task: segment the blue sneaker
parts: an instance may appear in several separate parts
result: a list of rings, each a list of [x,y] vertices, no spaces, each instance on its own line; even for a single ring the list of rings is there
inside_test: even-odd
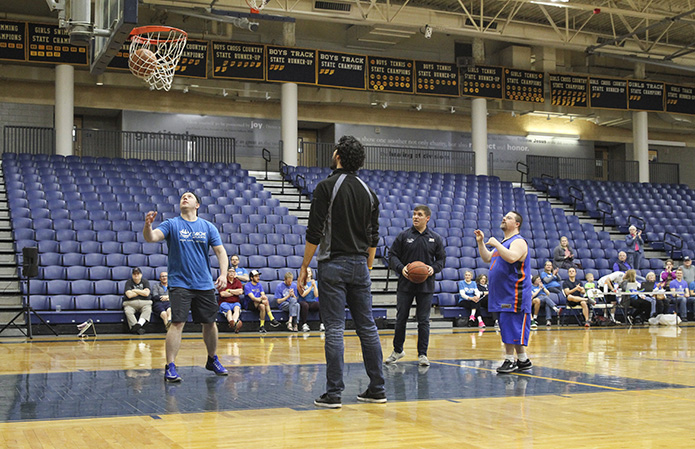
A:
[[[175,364],[172,362],[165,366],[165,381],[173,383],[181,382],[182,378],[177,373]]]
[[[228,372],[226,368],[221,364],[216,354],[214,357],[208,357],[208,359],[205,367],[207,370],[214,371],[216,375],[221,376],[227,376]]]

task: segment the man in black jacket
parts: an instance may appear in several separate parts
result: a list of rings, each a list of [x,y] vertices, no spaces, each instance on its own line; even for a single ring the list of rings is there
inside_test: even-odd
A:
[[[446,256],[442,237],[427,227],[431,214],[430,208],[425,205],[419,205],[414,208],[412,219],[413,226],[401,232],[396,238],[390,250],[389,257],[389,266],[399,275],[397,293],[397,314],[392,354],[385,360],[386,364],[394,363],[405,355],[403,348],[405,338],[407,322],[413,298],[416,302],[416,315],[418,323],[418,361],[420,366],[430,366],[427,354],[430,324],[429,323],[431,304],[434,291],[434,274],[442,270]],[[408,264],[415,261],[420,261],[429,266],[429,276],[423,283],[417,284],[410,281],[408,277]]]
[[[356,398],[363,402],[386,403],[382,362],[383,356],[377,328],[372,315],[370,274],[379,237],[378,230],[379,203],[376,194],[356,175],[356,171],[363,165],[365,157],[364,147],[352,136],[343,136],[334,151],[331,167],[334,171],[329,177],[318,184],[314,193],[306,234],[306,247],[297,285],[301,294],[306,283],[307,269],[319,244],[318,263],[318,273],[322,321],[325,326],[325,348],[327,384],[326,393],[313,402],[317,407],[338,408],[342,407],[341,397],[343,389],[345,306],[349,307],[360,340],[365,368],[370,380],[368,388]]]

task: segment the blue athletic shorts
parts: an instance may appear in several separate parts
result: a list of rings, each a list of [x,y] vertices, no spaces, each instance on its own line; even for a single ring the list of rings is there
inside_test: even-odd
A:
[[[531,313],[499,312],[499,322],[501,335],[503,343],[510,344],[528,346],[530,332],[531,318]]]
[[[241,308],[241,304],[239,302],[233,303],[226,302],[222,302],[220,305],[219,309],[219,313],[224,315],[225,313],[229,311],[233,311],[234,308]]]

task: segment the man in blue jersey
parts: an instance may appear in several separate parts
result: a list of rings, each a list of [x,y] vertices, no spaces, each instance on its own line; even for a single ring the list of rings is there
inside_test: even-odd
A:
[[[506,353],[504,363],[496,369],[498,373],[508,373],[530,369],[532,364],[526,353],[530,331],[532,297],[531,290],[530,259],[527,242],[519,233],[523,220],[522,216],[516,211],[511,211],[504,216],[500,228],[504,233],[504,240],[500,243],[494,236],[485,242],[483,232],[475,229],[475,235],[481,257],[484,262],[490,263],[489,276],[489,312],[499,312],[500,330]],[[492,252],[486,247],[493,247]]]
[[[180,382],[182,378],[178,375],[174,361],[180,347],[183,328],[191,310],[194,322],[203,324],[203,339],[207,349],[208,359],[205,368],[223,377],[228,373],[219,361],[216,354],[218,335],[216,320],[218,307],[215,295],[215,288],[219,288],[226,284],[228,265],[228,259],[218,231],[211,223],[196,216],[200,203],[199,198],[193,192],[185,192],[180,199],[181,216],[166,220],[153,230],[151,226],[158,212],[153,211],[147,212],[143,234],[146,242],[158,242],[166,239],[168,250],[169,295],[172,313],[172,324],[167,331],[165,378],[166,382]],[[211,245],[220,264],[220,277],[213,283],[208,252]]]

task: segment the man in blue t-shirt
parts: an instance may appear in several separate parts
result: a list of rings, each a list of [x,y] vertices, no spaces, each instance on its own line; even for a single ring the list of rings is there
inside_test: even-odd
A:
[[[676,279],[671,281],[669,284],[669,288],[674,296],[674,301],[676,304],[676,310],[683,322],[687,322],[687,304],[690,293],[688,283],[683,278],[683,270],[679,267],[676,271]]]
[[[168,250],[169,297],[172,311],[172,324],[167,331],[166,350],[165,380],[169,382],[180,382],[181,378],[176,371],[175,359],[180,347],[183,328],[191,310],[194,322],[202,324],[204,341],[207,349],[208,357],[206,368],[218,375],[228,375],[227,371],[219,361],[216,354],[218,335],[216,320],[218,307],[215,295],[215,288],[219,288],[226,284],[228,265],[228,259],[218,231],[211,223],[198,217],[196,213],[201,204],[198,196],[191,192],[185,192],[180,199],[181,216],[166,220],[153,230],[151,226],[158,212],[150,211],[146,215],[143,236],[147,242],[159,242],[166,239]],[[213,282],[208,252],[212,246],[220,266],[220,277]]]
[[[249,275],[250,281],[244,285],[244,294],[247,298],[247,302],[246,306],[248,310],[257,310],[259,313],[260,321],[259,332],[263,334],[267,332],[265,326],[265,319],[266,314],[270,320],[271,326],[275,327],[279,326],[279,322],[274,317],[272,313],[269,301],[261,284],[260,283],[260,272],[257,270],[252,270]]]

